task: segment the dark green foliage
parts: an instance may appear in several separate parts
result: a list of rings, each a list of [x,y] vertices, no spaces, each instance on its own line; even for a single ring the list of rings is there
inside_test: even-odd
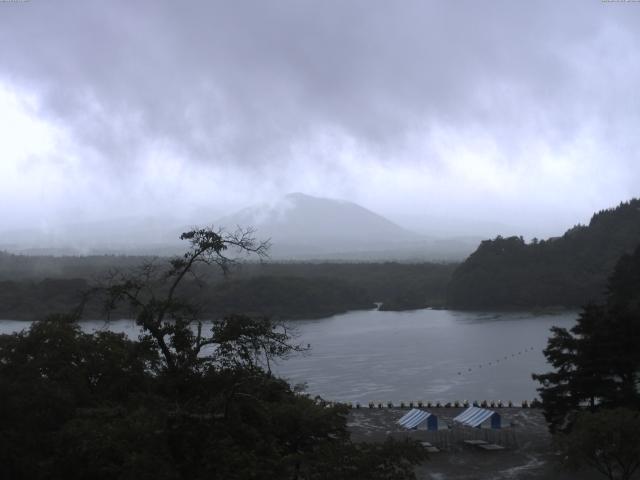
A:
[[[442,306],[445,301],[447,285],[457,264],[419,263],[415,264],[407,263],[386,262],[382,263],[267,263],[242,266],[241,276],[288,277],[292,279],[308,279],[312,281],[318,280],[335,283],[341,287],[348,287],[362,291],[370,302],[383,302],[383,309],[396,310],[423,308],[427,306]]]
[[[216,334],[221,351],[199,367],[192,365],[178,379],[160,362],[160,353],[151,342],[129,341],[121,335],[104,332],[85,334],[68,319],[60,317],[33,324],[29,331],[0,337],[0,478],[24,479],[55,478],[66,479],[197,479],[328,478],[413,479],[413,466],[426,460],[420,445],[391,442],[385,445],[353,444],[346,430],[346,406],[334,406],[294,393],[288,384],[270,375],[252,360],[272,328],[269,322],[237,317],[220,326]],[[270,351],[275,355],[289,349],[283,345]]]
[[[345,263],[247,263],[233,268],[231,279],[224,279],[217,271],[205,266],[198,266],[198,276],[203,284],[188,276],[182,283],[180,292],[200,308],[200,315],[209,318],[221,317],[230,313],[260,314],[289,319],[323,317],[351,310],[373,308],[374,302],[382,302],[385,310],[400,310],[444,305],[447,284],[455,264]],[[123,261],[128,257],[86,257],[84,268],[76,267],[83,260],[73,256],[60,259],[47,258],[47,261],[55,261],[63,278],[39,279],[34,272],[33,280],[0,281],[0,317],[31,320],[42,317],[49,312],[66,312],[80,301],[80,291],[88,289],[91,280],[105,274],[109,259],[113,260],[113,268],[125,264],[129,270],[133,267]],[[88,304],[85,309],[85,318],[100,318],[104,316],[101,304]],[[82,279],[64,278],[67,274],[89,272],[89,265],[95,265],[95,272]],[[38,262],[40,257],[20,257],[8,255],[19,264],[29,261]],[[122,308],[114,313],[126,317],[129,312]],[[4,268],[0,257],[0,279],[5,272]],[[163,259],[154,259],[155,263],[162,263]],[[144,259],[133,257],[137,262]]]
[[[109,332],[82,333],[76,324],[77,316],[55,316],[33,324],[27,332],[0,336],[0,478],[23,479],[189,479],[308,479],[325,478],[412,479],[414,466],[425,460],[424,450],[416,443],[373,445],[351,443],[346,427],[347,408],[302,396],[270,372],[271,361],[302,349],[291,343],[285,326],[263,318],[231,315],[213,323],[211,330],[205,332],[197,310],[183,294],[182,284],[198,264],[216,265],[226,271],[232,261],[222,253],[231,246],[260,254],[262,246],[243,233],[228,236],[205,228],[183,235],[192,245],[183,257],[172,259],[166,269],[150,263],[129,274],[113,274],[107,284],[95,291],[110,309],[126,302],[142,331],[137,342]]]
[[[425,460],[424,450],[409,441],[395,441],[389,438],[384,444],[357,444],[351,443],[345,446],[334,443],[327,443],[313,453],[313,469],[305,468],[302,472],[301,478],[313,480],[400,480],[413,477],[414,466]]]
[[[14,255],[0,250],[0,281],[10,280],[15,281],[31,281],[38,282],[48,278],[53,279],[89,279],[102,275],[110,269],[124,269],[133,268],[147,261],[149,257],[116,255],[56,256]]]
[[[479,247],[453,274],[448,293],[449,305],[459,308],[510,308],[561,306],[575,307],[602,300],[605,293],[606,281],[621,255],[632,252],[640,242],[640,199],[634,199],[615,208],[595,213],[588,226],[578,226],[569,230],[561,237],[527,243],[521,237],[499,238],[482,242]]]
[[[222,283],[209,299],[219,313],[241,312],[288,318],[322,317],[349,310],[373,308],[374,299],[364,290],[341,279],[321,278],[305,278],[286,276],[261,276],[232,281]]]
[[[101,408],[109,413],[117,405],[124,407],[135,398],[148,392],[158,361],[157,355],[147,343],[128,342],[122,335],[106,332],[91,335],[83,334],[77,326],[64,317],[56,317],[33,324],[28,332],[0,336],[0,429],[2,478],[44,478],[43,473],[58,470],[58,448],[65,448],[65,429],[81,419],[88,411]]]
[[[596,470],[611,480],[629,480],[640,467],[640,411],[619,408],[611,410],[602,410],[595,413],[583,412],[578,415],[571,432],[558,438],[557,443],[561,450],[566,467],[577,470],[586,465]]]
[[[543,384],[540,391],[546,417],[553,431],[570,429],[572,413],[585,407],[593,411],[603,408],[623,407],[640,408],[640,318],[640,310],[637,300],[640,269],[640,246],[633,255],[625,255],[619,261],[610,280],[610,286],[606,305],[589,305],[583,311],[572,329],[555,328],[544,353],[555,371],[533,377]]]
[[[619,314],[624,315],[629,314],[633,315],[640,311],[640,255],[637,249],[633,255],[624,255],[617,264],[613,274],[609,281],[608,297],[607,299],[609,308]]]
[[[0,317],[11,319],[33,319],[42,318],[50,312],[66,312],[81,301],[81,293],[89,288],[89,284],[86,280],[78,279],[45,279],[38,281],[0,281]]]

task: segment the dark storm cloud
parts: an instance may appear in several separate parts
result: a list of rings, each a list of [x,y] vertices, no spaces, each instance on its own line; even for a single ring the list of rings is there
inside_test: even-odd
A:
[[[573,89],[578,79],[567,62],[568,49],[590,42],[609,18],[623,26],[628,13],[593,2],[562,3],[470,2],[280,2],[35,2],[3,9],[2,45],[8,46],[1,55],[3,76],[31,83],[40,91],[51,114],[73,125],[78,137],[113,157],[113,161],[130,159],[139,140],[150,136],[168,139],[199,159],[258,162],[285,153],[288,143],[321,128],[338,128],[360,140],[382,144],[427,121],[458,123],[519,121],[520,111],[507,111],[513,118],[502,116],[511,106],[500,104],[501,90],[515,89],[516,94],[551,107]],[[487,94],[497,96],[484,106],[478,97]]]
[[[640,126],[637,90],[640,6],[588,1],[563,2],[327,1],[108,1],[34,1],[17,4],[0,4],[0,81],[26,89],[38,97],[39,115],[68,129],[77,147],[98,157],[116,173],[148,156],[150,145],[167,147],[184,163],[257,171],[263,181],[306,171],[341,169],[352,171],[380,165],[426,165],[439,175],[456,168],[456,161],[432,144],[446,131],[456,141],[467,138],[497,145],[500,154],[490,161],[498,174],[527,167],[527,151],[534,140],[555,151],[587,148],[582,139],[595,134],[593,149],[603,156],[597,162],[628,170],[638,179],[634,141],[628,135]],[[332,137],[357,157],[348,169],[335,156],[335,151],[317,146]]]

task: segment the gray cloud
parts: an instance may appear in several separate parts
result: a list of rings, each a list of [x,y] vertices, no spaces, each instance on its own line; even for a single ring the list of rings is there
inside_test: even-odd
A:
[[[391,215],[416,204],[439,212],[451,204],[458,215],[489,211],[519,217],[503,205],[543,218],[559,203],[561,222],[636,193],[639,182],[638,151],[640,56],[640,4],[585,2],[304,1],[175,2],[171,1],[33,2],[0,4],[0,40],[6,48],[0,49],[0,82],[36,96],[35,116],[68,131],[67,155],[79,157],[73,170],[91,184],[97,171],[121,197],[123,191],[139,190],[157,152],[164,152],[190,190],[182,192],[196,203],[205,202],[207,185],[212,199],[227,195],[229,204],[251,203],[252,198],[299,190],[351,197]],[[146,197],[162,197],[161,190],[182,185],[158,178],[158,192],[149,180],[145,186]],[[59,195],[56,206],[80,201],[78,197]],[[419,180],[432,189],[420,201]],[[388,176],[395,192],[379,191]],[[129,193],[127,204],[143,198]]]

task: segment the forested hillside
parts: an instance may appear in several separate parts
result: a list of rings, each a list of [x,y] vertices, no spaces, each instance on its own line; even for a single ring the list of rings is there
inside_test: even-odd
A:
[[[593,215],[588,226],[579,225],[569,230],[562,237],[526,243],[522,237],[498,238],[491,240],[483,241],[475,252],[457,268],[452,277],[448,292],[448,305],[455,308],[521,308],[561,306],[578,307],[590,301],[600,301],[605,293],[607,278],[611,273],[618,259],[624,254],[632,252],[640,243],[640,199],[633,199],[614,208],[601,211]]]
[[[446,288],[456,264],[423,263],[417,264],[387,263],[256,263],[239,264],[226,279],[217,271],[205,268],[197,270],[200,282],[191,279],[184,284],[185,292],[208,318],[217,317],[233,312],[268,315],[286,319],[321,317],[358,309],[374,308],[374,302],[382,302],[384,309],[401,310],[443,305],[446,297]],[[82,292],[99,283],[113,271],[126,272],[146,262],[162,263],[162,258],[111,256],[75,257],[28,257],[0,253],[0,318],[31,320],[41,318],[50,312],[67,312],[80,302]],[[87,304],[84,318],[99,318],[105,314],[99,301]],[[125,316],[129,313],[123,311],[115,314]]]

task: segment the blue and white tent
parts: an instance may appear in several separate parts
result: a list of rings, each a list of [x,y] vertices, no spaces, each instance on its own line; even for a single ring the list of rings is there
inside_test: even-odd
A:
[[[407,414],[397,421],[398,424],[408,429],[417,429],[420,425],[424,425],[426,423],[427,430],[438,431],[438,425],[437,416],[425,411],[418,409],[411,409]]]
[[[497,429],[501,428],[501,417],[497,412],[477,407],[469,407],[459,415],[453,419],[455,422],[472,427],[479,427],[486,421],[490,419],[491,421],[491,428]]]

